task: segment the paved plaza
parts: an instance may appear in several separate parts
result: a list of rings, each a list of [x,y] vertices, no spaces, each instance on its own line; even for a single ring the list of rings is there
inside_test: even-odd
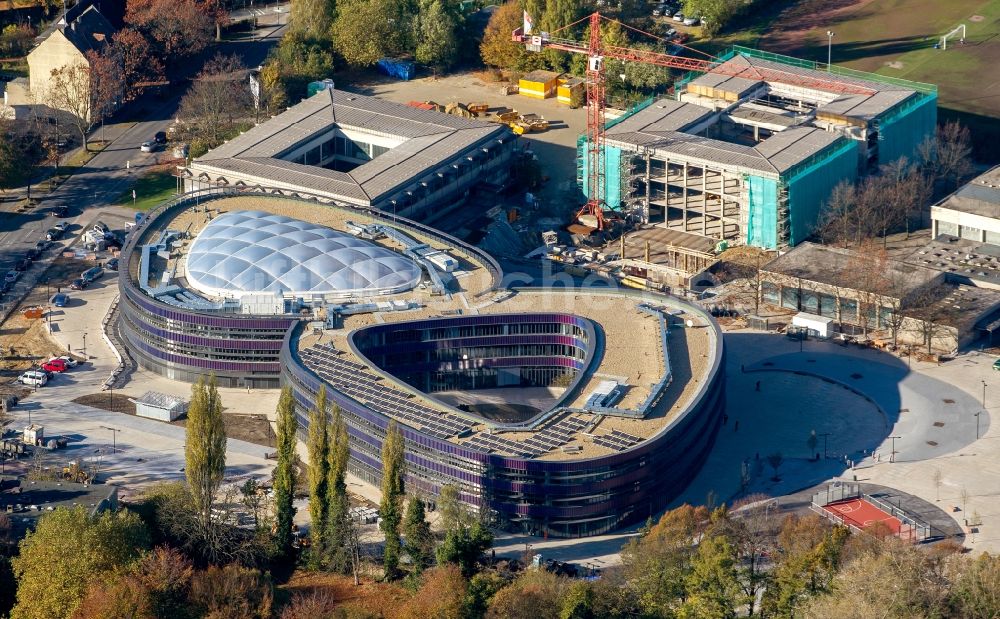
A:
[[[893,489],[925,501],[924,514],[969,525],[964,543],[977,550],[1000,551],[1000,506],[997,499],[1000,476],[999,432],[991,422],[991,413],[1000,412],[1000,376],[989,369],[995,357],[971,351],[941,365],[903,360],[887,353],[817,341],[796,342],[779,335],[744,330],[727,332],[727,419],[704,468],[675,504],[717,502],[738,498],[742,492],[787,496],[835,479],[856,480]],[[80,457],[91,457],[95,446],[101,449],[105,473],[112,482],[129,486],[182,477],[184,428],[69,403],[75,397],[98,392],[118,360],[100,336],[100,324],[117,291],[110,276],[98,286],[75,294],[79,301],[54,318],[53,338],[62,346],[79,352],[86,332],[88,363],[35,393],[16,409],[19,424],[31,410],[33,420],[46,424],[49,433],[78,436]],[[500,534],[496,542],[497,556],[521,557],[527,548],[550,558],[607,567],[620,561],[618,551],[638,527],[615,534],[575,540],[550,540],[524,535]],[[267,475],[274,464],[263,459],[265,448],[230,439],[228,477]],[[274,414],[278,391],[222,389],[223,400],[230,412]],[[149,389],[186,397],[191,387],[139,370],[122,393],[134,397]],[[351,478],[351,491],[377,502],[378,489]],[[811,456],[808,441],[811,432],[816,431],[818,460]],[[118,453],[108,455],[113,433],[105,427],[116,427]],[[768,456],[780,452],[783,458],[776,471],[767,463]],[[987,384],[983,410],[983,381]]]

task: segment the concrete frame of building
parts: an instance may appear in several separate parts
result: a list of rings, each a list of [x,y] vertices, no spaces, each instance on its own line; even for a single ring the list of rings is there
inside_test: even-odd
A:
[[[842,69],[823,72],[810,62],[737,46],[718,60],[743,71],[740,78],[709,72],[679,85],[676,99],[648,100],[608,124],[605,201],[631,220],[722,240],[772,249],[793,246],[809,237],[819,219],[822,204],[838,181],[850,181],[902,155],[912,156],[920,139],[933,133],[937,95],[935,86]],[[869,89],[871,95],[846,94],[826,85],[833,82]],[[578,182],[586,176],[582,142],[578,150]],[[741,135],[742,128],[752,131],[752,139]],[[800,78],[810,86],[795,85]]]

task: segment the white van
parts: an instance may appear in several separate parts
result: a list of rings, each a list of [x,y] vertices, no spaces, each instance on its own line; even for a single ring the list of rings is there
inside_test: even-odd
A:
[[[30,386],[36,386],[41,387],[46,385],[48,381],[48,377],[45,372],[34,370],[24,372],[19,378],[18,381],[22,384]]]

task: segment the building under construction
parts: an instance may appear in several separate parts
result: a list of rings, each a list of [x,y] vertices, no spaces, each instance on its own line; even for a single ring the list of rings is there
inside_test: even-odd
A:
[[[718,58],[719,64],[707,73],[691,74],[678,82],[674,98],[647,101],[607,124],[605,155],[605,203],[634,222],[659,226],[712,239],[781,249],[801,242],[813,233],[832,188],[843,179],[851,181],[905,155],[913,159],[919,143],[933,134],[936,121],[937,87],[738,47]],[[586,194],[587,161],[584,136],[578,147],[578,179]]]

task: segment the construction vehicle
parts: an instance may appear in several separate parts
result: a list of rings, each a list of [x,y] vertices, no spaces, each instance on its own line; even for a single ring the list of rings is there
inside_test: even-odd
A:
[[[807,76],[791,75],[779,69],[754,68],[752,75],[746,75],[746,68],[730,67],[711,55],[630,27],[605,17],[598,12],[549,32],[532,32],[530,15],[524,12],[524,26],[513,31],[512,41],[525,45],[529,52],[542,52],[545,48],[587,55],[586,86],[588,114],[585,155],[587,163],[586,194],[589,200],[578,212],[578,219],[585,216],[596,221],[598,229],[605,229],[605,211],[607,206],[604,199],[606,170],[605,151],[605,111],[606,101],[605,60],[610,59],[651,64],[686,71],[704,73],[711,72],[732,77],[741,77],[762,80],[779,77],[785,82],[806,88],[822,86],[826,89],[843,94],[873,95],[875,91],[859,83],[835,82],[824,79],[821,75]],[[701,54],[708,59],[685,57],[643,49],[604,45],[601,33],[602,21],[612,22],[655,39],[664,44]],[[589,25],[588,41],[576,41],[566,37],[566,31],[585,22]],[[616,217],[612,211],[609,216]]]
[[[80,467],[77,461],[70,461],[68,465],[62,468],[61,479],[78,483],[87,483],[90,479],[90,475],[87,471]]]

